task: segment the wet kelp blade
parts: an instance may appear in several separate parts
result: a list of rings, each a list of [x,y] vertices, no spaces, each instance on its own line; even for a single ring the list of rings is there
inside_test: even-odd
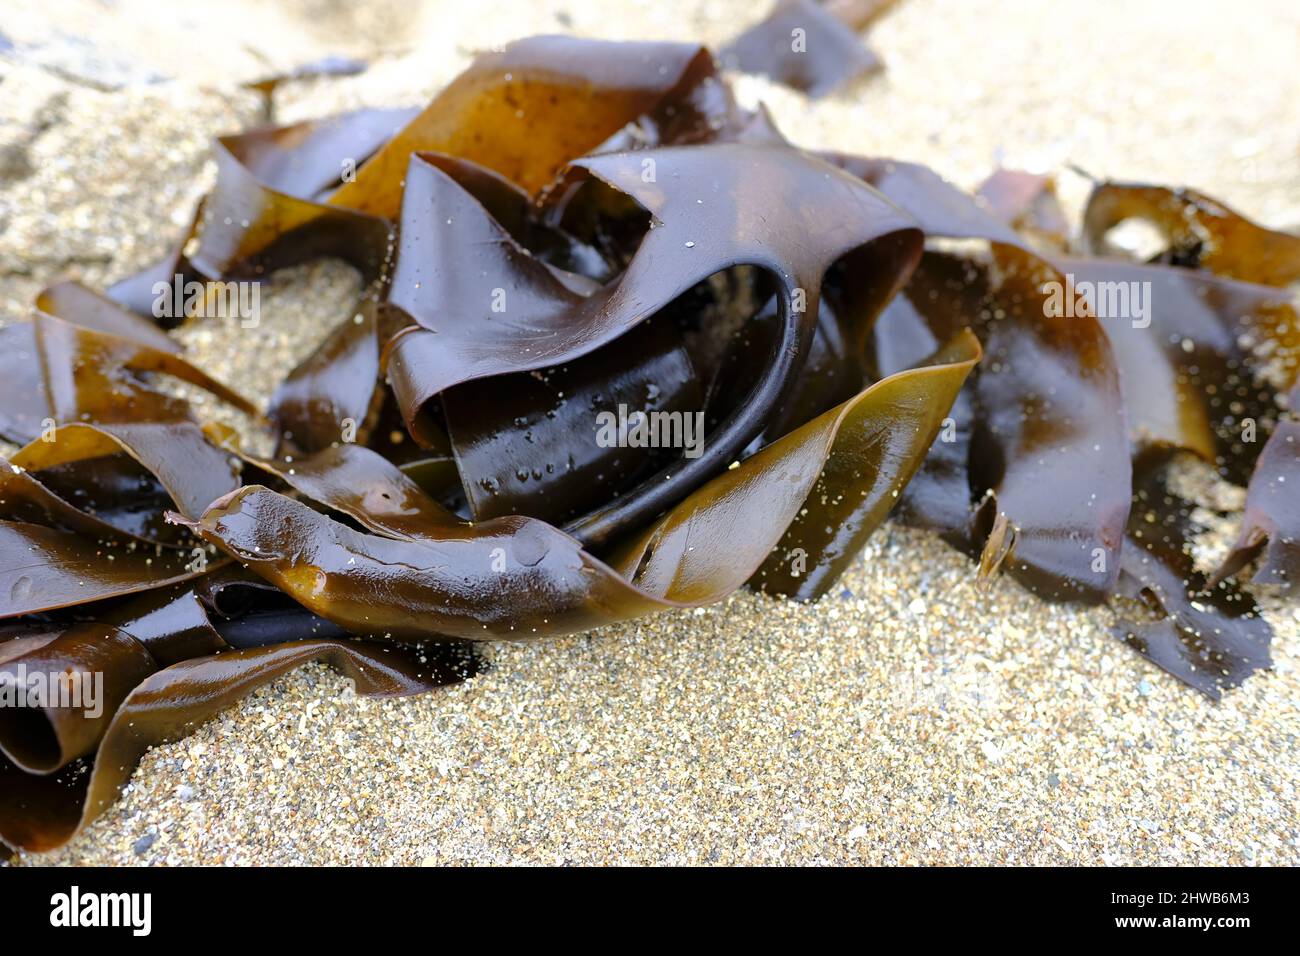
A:
[[[526,514],[558,525],[595,509],[676,455],[675,449],[685,448],[688,455],[702,453],[704,434],[701,388],[679,334],[664,319],[650,319],[599,350],[555,368],[473,381],[448,390],[442,397],[449,437],[472,513],[477,521],[509,514]]]
[[[903,281],[920,251],[920,236],[908,217],[856,180],[794,149],[729,143],[595,156],[574,165],[644,205],[656,222],[620,277],[587,297],[575,292],[524,249],[442,170],[417,156],[408,171],[401,244],[389,299],[422,325],[397,337],[388,358],[390,375],[409,427],[417,422],[424,405],[453,385],[497,375],[542,369],[580,357],[615,339],[716,273],[743,264],[769,271],[777,286],[782,332],[745,405],[711,432],[703,456],[679,460],[663,471],[606,506],[568,525],[567,530],[592,548],[600,548],[651,519],[738,456],[793,391],[813,335],[822,277],[836,259],[895,233],[904,252],[893,247],[880,260],[877,299],[881,305]],[[799,198],[781,218],[764,214],[761,198],[777,190]],[[476,250],[473,270],[459,265],[466,248]]]
[[[42,373],[42,387],[48,400],[52,417],[57,421],[136,422],[177,420],[188,417],[188,404],[182,400],[155,390],[140,375],[159,372],[196,386],[255,419],[260,414],[254,404],[170,350],[162,350],[142,342],[38,312],[33,324],[35,345]]]
[[[609,42],[558,37],[533,37],[510,44],[501,51],[483,54],[443,91],[330,198],[331,205],[395,219],[402,204],[403,182],[411,154],[422,151],[448,153],[490,168],[533,194],[551,182],[565,163],[590,151],[674,92],[698,60],[712,61],[707,50],[690,44]]]
[[[67,468],[57,466],[44,471],[31,472],[0,458],[0,518],[76,532],[94,540],[124,537],[151,544],[174,544],[177,540],[176,532],[161,520],[162,512],[176,505],[155,478],[126,455],[112,455],[74,463]]]
[[[1120,637],[1163,669],[1215,700],[1224,689],[1237,686],[1255,671],[1272,666],[1269,649],[1272,633],[1251,597],[1225,581],[1213,585],[1194,567],[1190,542],[1201,530],[1191,518],[1193,505],[1172,493],[1166,485],[1172,458],[1167,451],[1154,450],[1135,461],[1135,485],[1133,505],[1123,557],[1123,592],[1146,600],[1161,615],[1154,620],[1125,620],[1115,629]]]
[[[63,425],[51,433],[49,441],[37,440],[13,455],[10,464],[33,473],[51,469],[99,468],[106,457],[123,454],[131,458],[156,479],[182,512],[195,517],[213,500],[239,485],[239,466],[232,456],[211,444],[200,427],[189,421],[168,421],[97,425],[74,423]]]
[[[1131,475],[1125,411],[1115,359],[1105,333],[1092,314],[1068,315],[1053,308],[1052,293],[1065,287],[1066,278],[1045,262],[1012,247],[998,246],[993,250],[997,276],[982,338],[989,357],[975,382],[976,438],[972,445],[972,472],[976,485],[992,489],[997,516],[1005,518],[1006,538],[987,541],[981,571],[1002,564],[1035,593],[1057,600],[1104,601],[1119,573],[1119,554],[1129,507]]]
[[[355,265],[367,279],[379,279],[387,257],[389,226],[383,219],[326,207],[321,203],[413,115],[411,110],[363,109],[337,116],[282,126],[271,126],[217,139],[213,147],[219,176],[213,192],[200,203],[188,229],[166,257],[109,288],[109,298],[142,315],[158,314],[160,295],[187,301],[191,286],[205,295],[228,274],[254,275],[320,255],[338,255]],[[165,311],[165,321],[178,322],[187,312],[174,306]]]
[[[1202,269],[1230,278],[1282,287],[1300,279],[1300,237],[1257,225],[1217,200],[1191,189],[1173,189],[1155,185],[1106,181],[1097,184],[1090,195],[1083,216],[1084,248],[1093,255],[1114,254],[1106,238],[1114,227],[1131,220],[1144,221],[1158,230],[1167,244],[1154,258],[1158,261],[1177,266]]]
[[[1283,586],[1293,595],[1300,589],[1300,423],[1289,420],[1279,424],[1261,453],[1249,486],[1241,531],[1232,549],[1214,575],[1211,583],[1217,584],[1242,570],[1263,552],[1263,562],[1251,580],[1254,584]]]
[[[84,604],[156,588],[198,576],[207,568],[189,554],[139,547],[119,541],[99,542],[75,533],[17,521],[0,521],[0,619]]]
[[[1105,332],[1086,308],[1069,314],[1054,308],[1053,292],[1060,293],[1069,281],[1045,260],[1019,247],[996,243],[990,261],[928,252],[902,294],[890,304],[876,327],[872,351],[874,364],[884,372],[912,361],[959,328],[971,328],[980,338],[987,354],[944,429],[907,500],[906,516],[939,532],[957,547],[983,553],[981,571],[986,575],[1002,567],[1039,595],[1058,600],[1102,601],[1114,584],[1129,501],[1129,451],[1118,371]]]
[[[144,645],[125,632],[110,625],[86,622],[72,625],[48,643],[0,664],[0,684],[7,694],[16,691],[23,696],[0,709],[0,754],[26,773],[50,774],[94,750],[120,703],[141,682],[159,667]]]
[[[185,661],[151,674],[129,693],[107,726],[93,761],[78,761],[51,775],[28,774],[0,755],[0,842],[30,851],[45,851],[61,846],[114,801],[146,749],[183,737],[253,691],[311,661],[323,661],[354,682],[359,695],[385,697],[419,693],[473,676],[477,666],[472,655],[459,645],[424,648],[393,646],[353,640],[307,640],[249,649],[234,650]]]
[[[187,249],[187,261],[200,276],[214,279],[231,276],[246,279],[321,256],[336,256],[355,266],[368,281],[381,278],[388,257],[391,224],[383,218],[293,195],[270,187],[240,159],[240,137],[219,138],[214,147],[218,178],[216,186],[205,201],[203,216]]]
[[[60,422],[93,419],[97,421],[166,420],[186,417],[184,402],[156,391],[142,376],[160,372],[203,389],[253,418],[258,410],[244,398],[183,359],[180,345],[151,323],[75,283],[65,282],[46,289],[38,298],[39,310],[33,319],[0,328],[0,437],[19,444],[31,442]]]
[[[814,97],[825,96],[854,80],[881,67],[881,60],[865,46],[854,30],[839,19],[824,5],[813,0],[779,0],[768,16],[742,33],[719,52],[719,60],[727,68],[763,75]]]
[[[245,487],[213,505],[200,521],[185,524],[315,612],[359,634],[414,640],[451,636],[465,638],[522,638],[581,631],[666,608],[719,600],[758,571],[802,508],[821,509],[814,485],[826,469],[854,484],[843,492],[858,501],[848,536],[821,542],[813,533],[795,532],[808,549],[807,571],[826,587],[896,499],[896,491],[917,466],[939,423],[979,354],[973,339],[965,336],[934,364],[889,378],[713,479],[643,534],[615,550],[614,568],[585,552],[573,538],[535,518],[505,517],[468,525],[438,519],[417,539],[406,525],[403,539],[358,531],[264,487]],[[359,502],[337,482],[312,489],[323,505],[357,510]],[[881,430],[898,431],[897,440],[881,442]],[[829,489],[832,509],[839,509],[838,489]],[[438,506],[427,501],[422,510],[436,516]],[[375,531],[385,524],[363,519]]]

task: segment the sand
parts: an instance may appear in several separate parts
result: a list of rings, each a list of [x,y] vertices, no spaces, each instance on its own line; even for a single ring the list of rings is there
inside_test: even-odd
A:
[[[1008,580],[978,590],[970,562],[933,539],[890,523],[879,531],[834,593],[810,607],[743,593],[713,608],[655,618],[572,639],[489,646],[490,670],[467,684],[412,700],[364,701],[327,669],[312,666],[262,691],[184,740],[148,753],[122,799],[66,849],[19,863],[728,863],[1295,864],[1299,862],[1300,609],[1265,594],[1276,666],[1212,705],[1110,637],[1113,611],[1043,604]],[[210,180],[205,138],[257,120],[263,104],[233,85],[288,63],[335,53],[377,60],[363,76],[290,84],[275,98],[275,117],[288,121],[363,103],[417,103],[462,67],[474,50],[534,31],[722,41],[759,11],[736,0],[631,4],[494,0],[481,5],[382,3],[186,4],[184,15],[119,2],[115,19],[92,0],[4,0],[0,47],[0,313],[19,314],[43,283],[71,274],[98,285],[149,261],[182,229],[194,198]],[[1291,77],[1300,47],[1300,8],[1289,2],[1191,3],[904,1],[870,33],[887,71],[818,105],[753,78],[740,81],[744,96],[764,98],[795,141],[923,161],[971,188],[999,161],[1042,170],[1072,162],[1096,174],[1193,184],[1271,226],[1300,226],[1300,106]],[[353,276],[328,262],[275,277],[258,330],[188,329],[184,338],[204,365],[257,397],[346,310]],[[1060,188],[1076,209],[1087,183],[1066,173]],[[1232,528],[1219,528],[1202,559],[1222,548]]]

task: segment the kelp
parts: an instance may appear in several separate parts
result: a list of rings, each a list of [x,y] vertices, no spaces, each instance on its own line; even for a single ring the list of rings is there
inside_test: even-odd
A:
[[[1084,249],[1097,256],[1110,251],[1105,238],[1113,228],[1132,219],[1146,222],[1161,234],[1167,246],[1153,255],[1153,261],[1200,269],[1230,278],[1280,287],[1300,279],[1300,237],[1259,226],[1219,201],[1191,189],[1170,189],[1162,186],[1105,181],[1097,183],[1089,196],[1083,219]]]
[[[744,407],[714,429],[702,456],[680,460],[604,507],[568,525],[569,532],[597,548],[649,519],[739,455],[773,411],[785,401],[806,356],[819,301],[821,277],[833,262],[879,239],[910,231],[910,251],[888,242],[881,255],[858,265],[876,280],[878,302],[886,301],[919,249],[921,237],[908,218],[853,179],[790,148],[721,143],[594,156],[573,166],[640,201],[655,221],[622,275],[586,297],[576,292],[516,242],[449,177],[417,155],[408,171],[401,240],[389,300],[421,325],[398,335],[389,360],[394,386],[409,427],[429,400],[465,383],[515,372],[539,371],[583,356],[616,339],[714,274],[737,265],[759,266],[777,283],[783,330]],[[795,198],[782,220],[766,217],[756,198],[778,188],[791,189]],[[477,271],[456,268],[458,249],[479,249]],[[835,226],[810,231],[835,209]]]
[[[741,34],[718,52],[724,66],[746,72],[762,74],[813,97],[826,96],[855,79],[881,68],[881,61],[858,37],[855,28],[839,18],[836,10],[812,0],[778,0],[772,11],[761,21]],[[857,12],[845,10],[846,15]]]
[[[977,188],[976,195],[992,213],[1040,247],[1047,250],[1064,251],[1068,248],[1070,239],[1070,224],[1056,193],[1055,179],[1051,176],[1010,169],[998,169]]]
[[[1051,264],[1017,247],[995,243],[991,257],[983,262],[936,252],[927,253],[905,292],[891,303],[874,332],[875,363],[886,371],[914,358],[915,351],[963,326],[977,331],[989,356],[954,407],[949,426],[905,499],[905,515],[979,557],[982,576],[1004,567],[1042,597],[1100,602],[1114,587],[1130,492],[1129,454],[1118,368],[1106,333],[1092,314],[1049,316],[1045,307],[1049,284],[1067,281]],[[1043,495],[1043,475],[1050,473],[1060,495]]]
[[[59,847],[112,803],[141,758],[150,748],[182,737],[258,688],[313,660],[324,662],[355,683],[356,692],[365,696],[388,697],[416,694],[472,676],[473,670],[462,653],[432,653],[360,640],[286,640],[272,646],[235,649],[186,660],[150,673],[126,695],[104,727],[93,763],[78,760],[46,775],[28,773],[5,753],[0,756],[0,839],[11,846],[38,852]],[[8,669],[24,662],[21,657],[4,662]]]
[[[1167,485],[1172,460],[1168,450],[1154,449],[1135,460],[1135,489],[1124,556],[1121,593],[1147,601],[1161,615],[1154,620],[1125,619],[1115,629],[1129,644],[1177,678],[1217,700],[1226,687],[1234,686],[1255,670],[1270,665],[1269,643],[1272,633],[1250,596],[1226,582],[1213,583],[1194,567],[1190,544],[1200,529],[1192,519],[1193,504],[1176,496]]]
[[[1257,584],[1281,585],[1293,594],[1300,588],[1300,493],[1296,490],[1300,485],[1300,422],[1289,420],[1279,424],[1261,453],[1248,488],[1241,530],[1233,547],[1211,579],[1215,585],[1246,567],[1263,552],[1264,560],[1252,580]]]
[[[923,166],[887,159],[806,152],[783,138],[765,111],[740,108],[708,51],[688,44],[603,42],[544,37],[482,55],[423,110],[367,110],[224,137],[216,143],[217,181],[168,257],[100,294],[71,282],[49,287],[29,318],[0,327],[0,436],[20,446],[0,466],[0,690],[100,687],[93,705],[48,698],[0,711],[0,842],[36,851],[60,845],[110,804],[147,747],[177,738],[251,691],[314,659],[332,664],[367,694],[419,693],[475,674],[474,641],[540,639],[717,601],[741,587],[807,601],[827,593],[892,509],[1050,601],[1138,597],[1150,610],[1123,616],[1119,636],[1166,670],[1212,697],[1268,664],[1269,630],[1248,594],[1227,580],[1262,557],[1257,584],[1296,583],[1296,430],[1278,397],[1295,386],[1300,330],[1288,292],[1289,238],[1240,221],[1199,194],[1099,185],[1084,229],[1099,241],[1120,216],[1164,221],[1171,252],[1144,263],[1081,255],[1045,178],[999,171],[974,198]],[[156,283],[256,281],[276,268],[328,254],[352,263],[364,281],[355,309],[279,384],[265,413],[188,361],[167,329],[197,310],[157,309]],[[1240,540],[1212,577],[1192,566],[1192,509],[1166,487],[1177,453],[1193,453],[1249,489]],[[738,48],[803,28],[810,59],[827,37],[860,29],[885,5],[847,0],[821,8],[786,2]],[[167,382],[175,378],[250,416],[275,450],[265,458],[229,426],[202,421]],[[1111,284],[1151,291],[1117,312]]]
[[[214,503],[199,522],[183,522],[315,612],[361,635],[411,640],[513,638],[573,633],[661,609],[717,601],[756,573],[784,536],[809,547],[810,566],[837,570],[856,552],[837,537],[821,543],[789,526],[840,525],[859,543],[879,524],[939,427],[941,416],[980,353],[971,337],[959,338],[930,365],[891,376],[714,478],[605,562],[583,550],[576,540],[541,520],[512,516],[470,523],[457,520],[379,456],[354,446],[340,446],[351,478],[346,484],[283,476],[319,504],[355,519],[366,530],[358,531],[294,499],[261,486],[247,486]],[[850,476],[860,487],[844,482],[854,521],[840,515],[842,504],[816,492],[827,474]],[[716,540],[717,533],[759,526],[724,551],[687,542]]]

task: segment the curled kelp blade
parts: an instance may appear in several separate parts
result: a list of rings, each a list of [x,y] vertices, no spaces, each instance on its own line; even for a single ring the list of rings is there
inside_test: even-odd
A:
[[[177,541],[175,531],[159,520],[163,512],[175,506],[174,502],[154,477],[128,456],[118,454],[33,473],[0,459],[0,518],[76,532],[94,540],[113,538],[135,539],[150,544],[170,545]]]
[[[465,159],[438,153],[421,152],[421,158],[448,175],[479,203],[492,219],[503,228],[522,246],[552,269],[557,277],[575,292],[588,293],[594,290],[596,280],[604,281],[612,277],[614,269],[597,248],[569,233],[558,224],[558,218],[520,187],[495,171]],[[581,282],[584,277],[593,282]]]
[[[1066,288],[1068,278],[1033,253],[999,242],[994,245],[992,262],[934,252],[927,253],[902,294],[887,307],[873,333],[873,363],[883,372],[911,362],[961,327],[975,329],[987,354],[965,395],[959,397],[907,499],[904,517],[937,531],[957,547],[982,552],[982,574],[1004,567],[1038,594],[1054,599],[1101,600],[1114,585],[1129,500],[1129,451],[1118,371],[1105,332],[1085,307],[1068,313],[1056,307],[1052,294]],[[971,507],[991,493],[980,510]]]
[[[278,453],[311,454],[340,441],[366,441],[377,419],[380,394],[381,343],[390,333],[383,306],[371,298],[358,304],[356,313],[335,327],[312,354],[292,370],[272,396],[268,413],[277,427],[279,442]]]
[[[1123,556],[1122,589],[1151,603],[1161,616],[1154,620],[1123,620],[1116,629],[1120,637],[1167,672],[1216,700],[1224,689],[1236,686],[1257,670],[1272,666],[1269,649],[1272,633],[1251,597],[1225,581],[1212,585],[1194,566],[1190,543],[1200,529],[1191,518],[1193,505],[1172,493],[1166,485],[1171,458],[1167,451],[1157,449],[1139,457],[1134,466],[1134,499]]]
[[[77,326],[136,342],[156,352],[180,355],[183,350],[181,344],[169,336],[153,321],[74,281],[64,281],[48,287],[37,296],[35,305],[40,312],[56,317]]]
[[[254,405],[182,358],[180,346],[155,325],[78,284],[67,282],[48,287],[37,299],[39,309],[32,320],[11,324],[0,331],[0,437],[23,445],[47,433],[59,422],[93,419],[118,421],[167,420],[186,417],[184,402],[154,390],[141,374],[162,373],[198,386],[249,415],[258,415]]]
[[[209,620],[209,606],[216,612],[217,595],[242,584],[230,568],[221,568],[209,579],[158,589],[119,602],[96,605],[94,620],[72,622],[65,629],[44,634],[39,642],[16,640],[0,644],[0,692],[7,695],[0,713],[0,750],[18,767],[30,773],[50,774],[94,751],[126,696],[150,675],[164,667],[240,647],[246,647],[320,637],[346,636],[276,592],[265,590],[232,615]],[[271,614],[277,599],[284,607]],[[276,634],[267,633],[266,624],[274,625]]]
[[[419,693],[473,676],[478,664],[462,646],[407,648],[350,640],[304,640],[267,647],[234,650],[178,663],[149,675],[125,698],[104,733],[93,761],[77,761],[57,773],[44,776],[28,774],[0,755],[0,842],[35,853],[60,847],[113,802],[144,753],[151,747],[180,738],[250,693],[310,661],[322,661],[355,682],[357,693],[368,696],[395,696]]]
[[[281,126],[263,127],[221,140],[233,155],[264,187],[304,200],[319,200],[353,176],[358,168],[414,118],[418,111],[410,108],[392,109],[361,109],[323,118]]]
[[[795,387],[813,332],[823,274],[838,258],[894,233],[912,254],[888,256],[896,275],[879,289],[882,300],[902,281],[919,251],[920,237],[904,214],[863,184],[794,149],[728,143],[594,156],[573,164],[646,207],[655,221],[623,275],[588,297],[575,293],[517,243],[457,183],[433,165],[417,157],[408,171],[401,244],[389,299],[423,326],[396,339],[389,355],[389,374],[409,425],[435,395],[462,382],[563,364],[610,342],[713,275],[737,265],[754,265],[769,273],[777,285],[782,331],[744,406],[714,430],[701,457],[672,464],[672,484],[662,472],[613,503],[571,524],[567,530],[595,548],[642,524],[740,454]],[[781,217],[768,215],[762,198],[776,191],[798,197]],[[458,265],[465,248],[475,249],[475,270]]]
[[[226,643],[209,618],[208,609],[203,600],[209,579],[235,568],[228,564],[223,566],[214,562],[212,573],[195,581],[154,590],[97,611],[97,619],[129,635],[141,644],[160,667],[226,649]]]
[[[443,392],[442,401],[449,437],[471,512],[476,520],[523,513],[559,525],[594,509],[681,453],[701,455],[705,438],[701,388],[680,336],[664,317],[655,317],[594,352],[554,368],[468,382]]]
[[[28,444],[10,459],[10,466],[29,472],[28,477],[38,477],[42,471],[61,469],[64,483],[81,468],[89,472],[100,468],[105,457],[126,454],[154,477],[182,513],[197,517],[210,502],[239,486],[239,461],[209,442],[200,426],[188,421],[167,421],[100,424],[68,423],[53,430],[48,436]],[[0,488],[19,484],[20,476],[0,476]],[[143,529],[122,526],[118,531],[143,537]],[[112,524],[112,511],[107,509],[100,517]],[[91,476],[87,473],[84,484],[90,485]]]
[[[743,32],[719,51],[719,60],[725,68],[763,75],[814,97],[825,96],[854,80],[881,67],[881,60],[864,45],[854,29],[840,19],[826,6],[813,0],[778,0],[771,12],[761,21]]]
[[[1300,365],[1300,321],[1289,293],[1275,288],[1162,265],[1143,265],[1112,260],[1063,258],[1058,261],[1069,282],[1065,293],[1097,314],[1115,349],[1135,447],[1164,446],[1189,450],[1217,466],[1230,480],[1246,481],[1258,449],[1256,434],[1278,413],[1273,393],[1293,380]],[[1272,383],[1261,373],[1269,365]]]
[[[404,179],[411,154],[424,150],[457,156],[496,171],[531,194],[548,185],[567,162],[592,150],[633,120],[654,109],[667,95],[684,93],[681,81],[688,73],[702,78],[711,72],[711,55],[700,46],[672,43],[612,42],[545,35],[517,41],[498,51],[483,54],[357,172],[355,181],[344,183],[331,198],[331,205],[395,219],[401,207]]]
[[[584,551],[574,539],[543,522],[516,516],[469,524],[449,521],[431,499],[418,506],[429,517],[427,530],[417,535],[420,519],[402,525],[403,539],[390,537],[389,498],[357,499],[342,482],[317,480],[307,492],[325,506],[348,514],[386,536],[357,530],[263,486],[242,487],[188,526],[316,613],[359,634],[414,640],[451,636],[470,639],[523,638],[587,630],[665,608],[716,601],[740,586],[758,570],[802,507],[816,512],[825,504],[808,500],[828,460],[852,480],[863,511],[851,534],[856,545],[881,517],[925,451],[934,423],[940,420],[978,355],[978,346],[967,336],[938,365],[907,371],[880,383],[715,478],[628,545],[616,549],[615,569]],[[851,557],[846,539],[835,539],[836,548],[808,553],[809,574],[826,565],[832,573]],[[395,472],[392,466],[359,450],[346,452],[352,463]],[[400,487],[403,481],[395,475],[370,483],[372,487]],[[880,443],[881,429],[899,432],[899,441]],[[382,507],[380,516],[366,516],[366,499]],[[401,493],[409,503],[419,497],[408,486]]]
[[[1258,458],[1248,489],[1242,527],[1237,540],[1209,583],[1217,585],[1228,577],[1236,574],[1263,552],[1263,563],[1251,580],[1254,584],[1283,586],[1293,595],[1300,586],[1300,423],[1285,420],[1278,425]]]
[[[121,702],[137,685],[157,669],[157,663],[141,643],[117,627],[88,621],[71,626],[47,644],[0,664],[0,694],[6,698],[0,712],[0,754],[27,773],[50,774],[66,766],[72,761],[94,750]]]
[[[355,266],[368,281],[383,275],[390,249],[391,224],[387,220],[353,210],[305,199],[269,187],[238,158],[238,138],[221,138],[213,145],[218,177],[215,188],[205,199],[203,213],[187,252],[188,260],[199,274],[211,278],[237,276],[247,281],[271,270],[322,256],[336,256]]]
[[[1066,278],[1045,261],[1011,247],[994,246],[996,278],[986,310],[981,337],[988,356],[975,383],[976,422],[971,465],[974,483],[992,490],[996,512],[980,569],[986,574],[1001,564],[1035,592],[1057,600],[1101,601],[1110,592],[1119,573],[1119,555],[1129,508],[1131,475],[1126,414],[1116,362],[1106,333],[1091,313],[1069,314],[1055,307],[1055,293],[1065,287]]]
[[[1082,229],[1085,250],[1096,256],[1116,251],[1107,243],[1107,234],[1115,227],[1130,220],[1140,220],[1153,226],[1164,238],[1164,248],[1154,256],[1155,260],[1178,266],[1202,269],[1230,278],[1280,287],[1300,279],[1300,237],[1259,226],[1217,200],[1191,189],[1171,189],[1163,186],[1107,181],[1096,184],[1085,207]]]
[[[992,213],[1040,248],[1048,251],[1065,252],[1070,245],[1071,225],[1056,194],[1054,176],[1014,169],[1000,168],[990,175],[976,190],[976,196]]]
[[[18,521],[0,520],[0,618],[9,618],[138,593],[200,576],[208,570],[205,557],[118,540],[98,541],[76,533]]]
[[[214,189],[198,206],[188,229],[166,257],[109,288],[108,297],[137,313],[158,315],[159,296],[181,296],[167,291],[196,283],[217,286],[226,275],[253,276],[317,256],[334,255],[351,262],[367,280],[380,280],[389,252],[390,225],[382,219],[324,205],[324,200],[413,115],[411,110],[366,109],[286,126],[271,126],[217,139],[213,148],[219,174]],[[177,307],[166,311],[165,323],[179,321],[185,313]]]
[[[363,109],[328,118],[219,138],[214,145],[218,179],[204,206],[186,253],[189,265],[202,276],[255,275],[320,256],[337,256],[354,265],[368,282],[381,279],[391,252],[391,225],[386,219],[326,203],[338,185],[355,181],[357,169],[393,138],[414,113],[409,110]]]
[[[140,373],[163,373],[203,389],[242,412],[256,418],[260,414],[255,405],[176,354],[121,335],[98,330],[54,316],[38,313],[33,321],[36,347],[52,417],[57,421],[133,422],[174,420],[187,417],[187,402],[154,390],[140,378]]]

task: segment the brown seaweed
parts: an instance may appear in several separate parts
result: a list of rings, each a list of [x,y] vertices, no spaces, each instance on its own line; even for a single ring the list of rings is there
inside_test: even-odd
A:
[[[1263,553],[1264,561],[1252,579],[1253,583],[1283,586],[1294,594],[1300,584],[1300,490],[1300,422],[1286,421],[1279,424],[1261,453],[1249,484],[1241,531],[1231,550],[1210,580],[1213,585],[1241,570]]]
[[[1224,689],[1239,684],[1248,674],[1271,665],[1269,646],[1271,631],[1251,598],[1226,582],[1212,583],[1194,567],[1190,544],[1200,530],[1191,519],[1192,504],[1175,496],[1166,485],[1171,457],[1162,449],[1143,454],[1135,463],[1135,490],[1123,562],[1122,593],[1146,600],[1161,614],[1156,620],[1125,620],[1115,629],[1129,644],[1171,674],[1216,700]]]
[[[1055,179],[1051,176],[1010,169],[999,169],[989,176],[976,190],[976,196],[999,218],[1044,249],[1066,251],[1070,241],[1070,224],[1056,194]]]
[[[466,382],[551,367],[603,347],[714,274],[737,265],[755,265],[771,273],[778,286],[783,330],[744,408],[717,426],[700,458],[684,458],[602,508],[569,525],[568,531],[596,548],[649,519],[739,455],[773,411],[786,400],[809,347],[823,273],[837,260],[876,241],[911,232],[911,245],[889,241],[858,267],[872,275],[878,304],[887,301],[919,251],[920,236],[908,218],[855,181],[791,148],[724,143],[595,156],[573,165],[641,202],[655,220],[621,277],[587,296],[579,294],[524,249],[442,170],[416,156],[408,172],[401,241],[389,300],[420,323],[396,337],[389,361],[390,373],[409,428],[430,399]],[[793,191],[798,203],[778,220],[764,215],[755,198],[775,190]],[[455,258],[465,246],[479,249],[479,268],[472,273],[456,268]],[[835,210],[837,227],[816,230],[817,243],[807,243],[805,231]]]
[[[0,754],[0,841],[16,847],[38,852],[59,847],[112,803],[147,749],[182,737],[254,690],[309,662],[322,660],[354,682],[358,694],[385,697],[416,694],[472,675],[462,655],[428,654],[422,651],[353,640],[295,640],[270,646],[241,649],[186,660],[151,673],[130,691],[104,726],[93,763],[75,761],[47,775],[27,773],[5,753]],[[4,662],[8,668],[22,662],[21,657]]]
[[[881,60],[862,43],[855,31],[826,6],[812,0],[778,0],[772,11],[761,21],[738,36],[718,53],[724,66],[746,72],[762,74],[813,97],[825,96],[860,76],[881,69]]]
[[[0,711],[0,843],[39,851],[62,844],[112,801],[146,747],[178,737],[252,690],[313,659],[329,662],[370,694],[418,693],[474,674],[470,641],[546,637],[720,600],[742,586],[808,601],[827,593],[892,509],[979,559],[982,574],[1004,569],[1045,599],[1099,602],[1117,594],[1142,599],[1155,615],[1121,624],[1120,636],[1159,666],[1211,697],[1269,664],[1269,630],[1249,595],[1225,579],[1263,557],[1255,584],[1296,586],[1298,435],[1280,396],[1298,388],[1300,323],[1283,284],[1296,278],[1293,242],[1194,192],[1101,183],[1083,225],[1094,252],[1120,220],[1145,217],[1165,232],[1168,248],[1148,264],[1080,255],[1044,178],[1000,171],[973,197],[917,163],[807,152],[783,139],[765,112],[740,110],[708,51],[688,44],[599,42],[552,37],[526,40],[481,57],[421,111],[371,110],[224,137],[215,144],[218,179],[169,257],[101,294],[71,282],[49,287],[29,319],[0,327],[0,436],[21,446],[0,467],[0,692],[35,674],[48,684],[104,679],[96,712],[56,702]],[[157,281],[255,279],[278,267],[327,255],[350,261],[365,282],[357,308],[278,386],[264,420],[252,404],[190,363],[165,329],[185,316],[152,314]],[[867,63],[854,35],[887,4],[846,0],[824,6],[786,2],[732,50],[777,74],[793,28],[805,29],[809,51],[791,76],[818,93]],[[1192,566],[1192,508],[1165,487],[1177,451],[1196,454],[1249,489],[1240,540],[1211,578]],[[253,457],[228,427],[200,422],[165,380],[198,386],[272,430],[275,456]],[[694,444],[682,429],[660,444],[600,428],[655,416],[702,422]],[[1114,309],[1109,290],[1134,284],[1151,291],[1140,313]],[[975,240],[959,247],[923,247],[925,239]],[[824,41],[843,54],[812,61]]]
[[[456,520],[380,457],[354,448],[346,453],[351,468],[364,463],[362,474],[346,483],[298,482],[297,487],[327,507],[356,519],[366,530],[361,532],[266,487],[247,486],[214,503],[199,522],[181,521],[318,614],[358,634],[403,640],[517,638],[578,632],[664,608],[716,601],[746,582],[787,535],[808,552],[792,577],[808,572],[824,591],[855,552],[838,533],[826,540],[812,532],[822,525],[842,522],[857,545],[881,522],[936,432],[943,415],[978,356],[978,346],[968,337],[959,339],[931,365],[893,375],[715,477],[636,538],[615,548],[609,565],[583,550],[576,540],[542,521],[515,515],[471,523]],[[850,496],[852,521],[840,513],[842,502],[816,492],[826,473],[864,484]],[[742,528],[751,530],[723,550],[687,543]],[[390,519],[395,500],[403,501],[397,530]],[[357,496],[356,486],[382,489]]]
[[[1153,256],[1155,261],[1207,271],[1248,282],[1282,286],[1300,279],[1300,237],[1263,228],[1216,200],[1194,190],[1108,181],[1097,183],[1089,197],[1083,220],[1084,248],[1093,255],[1103,255],[1110,251],[1105,239],[1112,228],[1128,220],[1143,220],[1158,230],[1168,245]]]

